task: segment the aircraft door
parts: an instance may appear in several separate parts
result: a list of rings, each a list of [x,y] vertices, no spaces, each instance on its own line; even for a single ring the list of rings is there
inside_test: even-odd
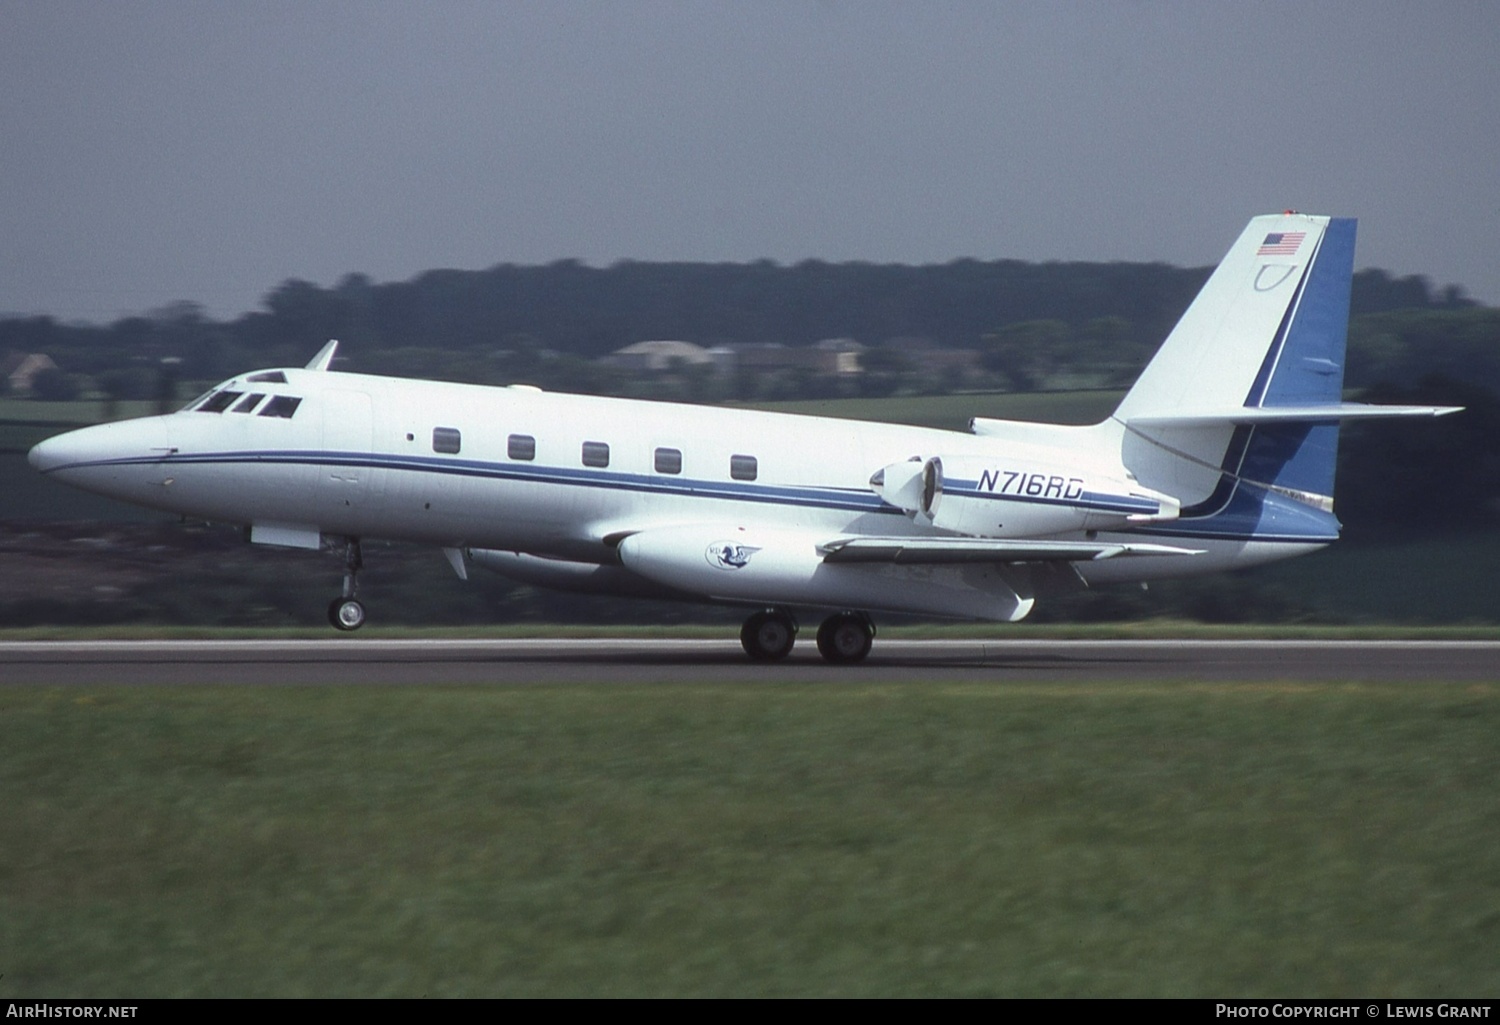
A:
[[[358,533],[363,530],[362,520],[377,502],[383,482],[371,458],[373,445],[372,399],[367,393],[347,390],[328,390],[321,394],[322,418],[322,442],[318,502],[324,531]]]

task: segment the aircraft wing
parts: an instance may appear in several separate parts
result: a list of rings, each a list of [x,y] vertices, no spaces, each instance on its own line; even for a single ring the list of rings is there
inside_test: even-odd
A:
[[[1201,550],[1149,543],[1114,543],[1026,540],[1006,540],[964,537],[840,537],[817,546],[825,562],[886,562],[911,564],[978,563],[1077,562],[1129,556],[1186,556],[1201,554]]]

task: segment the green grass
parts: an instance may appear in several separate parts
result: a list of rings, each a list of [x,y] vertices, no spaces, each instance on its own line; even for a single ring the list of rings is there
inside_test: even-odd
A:
[[[102,399],[82,399],[66,401],[46,401],[23,398],[0,398],[0,421],[49,422],[71,425],[98,422],[106,418],[108,403]],[[116,403],[112,419],[154,415],[157,411],[156,402],[131,400]]]
[[[1423,623],[1500,622],[1500,589],[1495,586],[1495,569],[1500,566],[1500,534],[1478,531],[1380,544],[1339,543],[1307,559],[1295,559],[1258,570],[1258,578],[1270,586],[1284,586],[1315,601],[1317,605],[1347,619]]]
[[[0,995],[934,995],[1494,996],[1500,989],[1500,807],[1496,803],[1500,685],[984,685],[566,685],[542,687],[3,688],[0,699]]]
[[[965,431],[971,418],[975,416],[1051,423],[1090,424],[1105,419],[1118,403],[1124,392],[1112,390],[1063,392],[1013,393],[975,393],[929,396],[897,396],[882,398],[859,398],[752,403],[754,409],[853,419],[903,423]]]

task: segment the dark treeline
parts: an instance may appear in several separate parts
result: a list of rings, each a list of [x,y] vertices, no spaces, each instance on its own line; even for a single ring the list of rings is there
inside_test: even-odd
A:
[[[545,386],[608,391],[611,377],[589,369],[598,356],[648,338],[684,340],[706,347],[768,344],[804,346],[829,338],[851,338],[878,352],[872,364],[899,372],[912,344],[979,351],[987,378],[943,384],[1023,390],[1058,386],[1057,367],[1098,365],[1111,368],[1110,382],[1128,379],[1167,334],[1211,269],[1125,263],[1045,263],[961,260],[941,265],[909,266],[809,261],[786,267],[766,261],[751,264],[623,263],[599,269],[571,261],[529,267],[502,265],[483,271],[434,270],[405,282],[379,284],[354,273],[330,288],[290,279],[267,293],[261,310],[218,322],[188,302],[104,325],[65,323],[50,317],[0,319],[0,351],[45,352],[61,367],[52,384],[128,398],[151,398],[161,389],[162,360],[181,381],[214,381],[254,366],[301,364],[329,338],[342,339],[349,369],[483,381],[528,380]],[[1356,274],[1352,298],[1355,317],[1379,319],[1355,331],[1355,345],[1371,347],[1378,380],[1411,381],[1407,343],[1462,334],[1481,347],[1496,338],[1495,311],[1475,307],[1456,287],[1435,288],[1423,277],[1394,278],[1381,270]],[[1461,319],[1413,320],[1441,314]],[[1473,366],[1454,352],[1451,363]]]

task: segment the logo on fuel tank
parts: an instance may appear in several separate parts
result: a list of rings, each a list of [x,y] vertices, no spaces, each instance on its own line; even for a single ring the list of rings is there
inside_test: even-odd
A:
[[[716,541],[708,546],[705,552],[706,559],[710,565],[723,570],[737,570],[745,567],[755,553],[762,550],[758,547],[750,546],[728,541]]]

